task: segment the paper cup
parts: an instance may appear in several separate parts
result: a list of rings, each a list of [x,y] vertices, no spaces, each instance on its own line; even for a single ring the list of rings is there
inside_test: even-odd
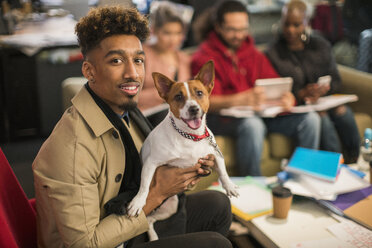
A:
[[[291,191],[287,188],[280,186],[278,186],[272,189],[273,205],[273,213],[275,218],[284,219],[286,219],[292,202],[292,196],[293,198]]]

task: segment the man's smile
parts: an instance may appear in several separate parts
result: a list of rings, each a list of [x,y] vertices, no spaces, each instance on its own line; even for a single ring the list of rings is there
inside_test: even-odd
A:
[[[140,87],[140,84],[138,83],[132,83],[130,84],[120,84],[119,87],[122,91],[128,95],[132,95],[131,96],[137,95]]]

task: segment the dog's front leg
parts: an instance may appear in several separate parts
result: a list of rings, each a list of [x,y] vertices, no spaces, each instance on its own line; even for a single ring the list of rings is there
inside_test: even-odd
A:
[[[143,165],[141,176],[141,181],[140,188],[137,194],[133,199],[128,206],[128,215],[131,216],[138,216],[140,212],[146,203],[146,200],[149,192],[149,188],[154,175],[155,171],[157,167],[153,164],[147,164],[149,163]]]
[[[239,196],[239,194],[237,190],[238,188],[231,180],[228,175],[226,170],[225,163],[223,158],[217,154],[216,157],[216,161],[217,165],[216,169],[223,187],[226,191],[226,194],[229,196],[235,196],[235,197]]]

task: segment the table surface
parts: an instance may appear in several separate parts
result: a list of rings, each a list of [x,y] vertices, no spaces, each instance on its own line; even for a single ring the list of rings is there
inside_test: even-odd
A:
[[[280,219],[274,218],[271,214],[255,218],[250,221],[238,220],[247,226],[251,234],[255,238],[265,247],[290,247],[294,244],[306,241],[314,240],[334,237],[331,233],[327,231],[327,227],[333,224],[339,223],[337,219],[333,218],[329,213],[329,211],[321,207],[313,201],[302,198],[299,200],[294,200],[288,215],[287,219]]]
[[[304,197],[295,197],[288,215],[287,219],[282,220],[273,217],[272,214],[262,216],[255,218],[250,221],[245,221],[236,217],[241,223],[247,226],[252,236],[265,247],[294,247],[295,244],[308,241],[330,238],[334,238],[333,234],[328,231],[327,227],[340,222],[343,218],[338,216],[334,218],[335,215],[328,210],[311,200]],[[366,175],[364,179],[369,181],[369,171],[362,171],[366,173]]]

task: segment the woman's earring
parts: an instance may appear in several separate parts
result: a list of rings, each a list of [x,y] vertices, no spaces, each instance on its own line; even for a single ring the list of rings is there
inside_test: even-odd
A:
[[[311,32],[310,28],[306,27],[308,28],[305,28],[304,33],[302,33],[300,37],[301,39],[304,43],[308,43],[310,38],[310,34]]]
[[[303,42],[306,43],[308,39],[308,37],[306,33],[302,33],[300,37]]]

